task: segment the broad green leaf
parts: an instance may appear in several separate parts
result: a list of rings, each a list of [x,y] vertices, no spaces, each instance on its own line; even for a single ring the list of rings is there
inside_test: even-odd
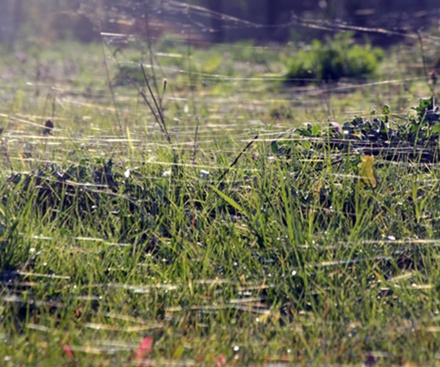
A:
[[[302,141],[302,143],[303,147],[307,150],[311,148],[311,144],[310,141],[306,140]]]
[[[316,125],[312,125],[311,131],[312,129],[312,134],[313,136],[317,136],[317,137],[321,135],[321,129],[320,125],[314,124]]]
[[[440,133],[440,124],[436,124],[438,125],[434,125],[431,130],[431,131],[433,134]]]

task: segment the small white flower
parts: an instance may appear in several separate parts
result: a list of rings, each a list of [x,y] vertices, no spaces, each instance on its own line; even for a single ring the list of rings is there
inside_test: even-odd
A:
[[[210,173],[210,172],[205,170],[201,170],[200,173],[202,179],[207,177]]]

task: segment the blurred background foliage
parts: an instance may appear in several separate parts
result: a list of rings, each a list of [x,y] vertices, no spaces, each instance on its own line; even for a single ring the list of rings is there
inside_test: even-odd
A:
[[[398,40],[400,34],[438,25],[440,9],[436,0],[389,0],[385,1],[373,0],[305,0],[301,1],[275,0],[191,0],[185,2],[169,0],[36,0],[26,2],[22,0],[0,0],[0,40],[10,48],[19,39],[46,41],[74,38],[82,42],[91,42],[99,39],[99,31],[146,35],[156,37],[165,32],[172,32],[193,37],[205,42],[229,42],[248,39],[259,41],[271,41],[284,42],[292,39],[292,33],[306,41],[322,37],[326,28],[332,24],[352,25],[357,27],[382,28],[394,30],[396,34],[376,32],[371,32],[372,43],[388,44]],[[303,20],[320,20],[319,26],[309,27]]]

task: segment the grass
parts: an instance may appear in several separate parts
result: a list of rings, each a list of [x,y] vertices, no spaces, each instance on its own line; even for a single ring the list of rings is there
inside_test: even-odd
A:
[[[274,154],[270,143],[300,123],[352,120],[353,116],[369,114],[372,106],[390,105],[394,114],[406,119],[417,99],[430,93],[419,68],[409,75],[414,51],[402,63],[402,50],[389,50],[378,83],[361,87],[344,82],[333,87],[280,88],[283,70],[278,62],[268,62],[275,52],[286,58],[292,49],[266,50],[267,58],[251,45],[231,46],[230,63],[218,64],[219,50],[183,49],[181,58],[169,57],[146,74],[159,76],[157,97],[161,94],[161,76],[168,78],[163,111],[173,144],[169,144],[132,82],[114,87],[119,122],[109,93],[101,48],[70,44],[39,51],[22,65],[6,52],[0,66],[4,76],[1,122],[3,126],[0,217],[1,245],[0,358],[5,365],[142,365],[133,355],[147,334],[155,341],[147,365],[331,365],[371,363],[373,358],[380,365],[436,365],[438,357],[440,253],[438,249],[440,233],[439,174],[436,166],[388,162],[375,156],[374,174],[378,184],[375,189],[359,184],[359,170],[354,156],[337,154],[326,148],[309,152],[303,140],[288,140],[289,156]],[[118,63],[149,56],[128,48],[114,55],[106,48],[111,77],[118,75]],[[42,135],[45,119],[54,120],[53,135]],[[251,141],[237,163],[225,171]],[[245,60],[258,52],[255,65]],[[399,60],[399,68],[388,67]]]

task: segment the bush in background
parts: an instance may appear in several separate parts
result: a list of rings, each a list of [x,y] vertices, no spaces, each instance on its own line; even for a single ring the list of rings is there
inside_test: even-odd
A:
[[[369,43],[362,45],[354,43],[351,33],[340,33],[331,38],[327,38],[325,43],[318,40],[313,41],[310,46],[299,51],[295,57],[291,60],[286,77],[286,82],[298,85],[304,85],[311,82],[330,81],[338,81],[342,78],[352,78],[363,79],[375,73],[379,64],[383,57],[383,52],[380,48],[372,47]]]

